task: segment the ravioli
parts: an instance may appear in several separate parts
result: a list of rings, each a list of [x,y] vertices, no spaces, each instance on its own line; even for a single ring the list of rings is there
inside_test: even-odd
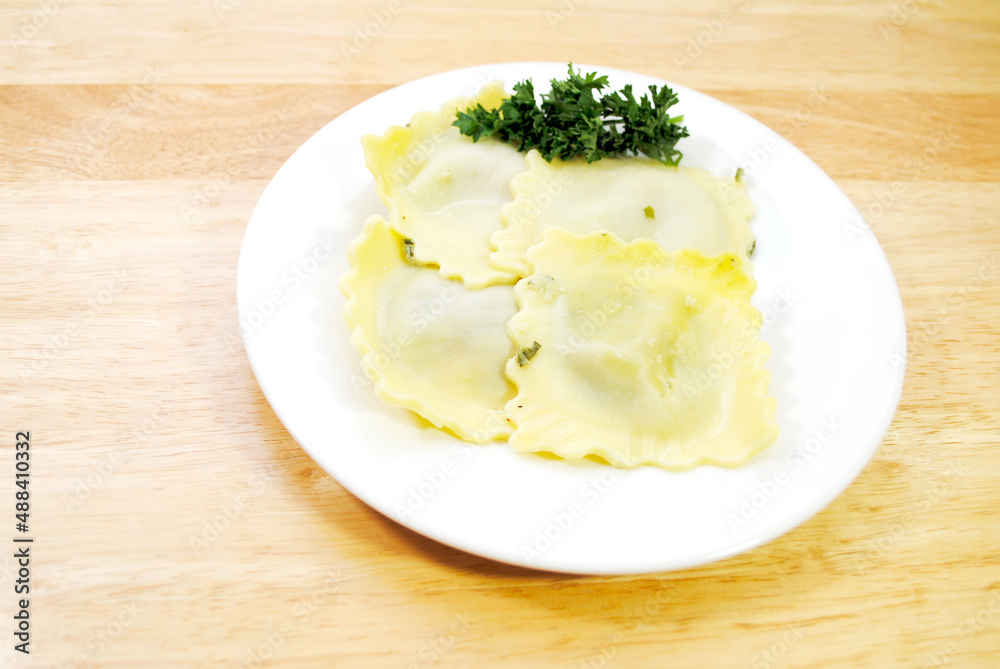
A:
[[[389,222],[403,236],[413,241],[412,251],[415,261],[439,267],[443,277],[462,280],[471,289],[499,283],[514,283],[517,277],[512,273],[492,267],[489,262],[492,234],[502,228],[501,209],[511,198],[510,180],[525,169],[525,156],[509,145],[492,138],[484,138],[475,143],[452,125],[457,110],[480,104],[487,108],[497,107],[505,96],[501,84],[487,85],[475,98],[457,98],[442,106],[439,111],[417,113],[405,127],[394,126],[381,136],[368,135],[362,138],[367,166],[375,178],[377,193],[389,210]]]
[[[515,198],[502,209],[505,227],[493,234],[490,261],[496,268],[523,276],[527,275],[529,268],[524,256],[527,249],[541,240],[543,231],[550,227],[560,227],[579,233],[601,230],[610,231],[629,241],[641,238],[653,239],[667,250],[690,248],[712,255],[732,250],[747,254],[755,241],[747,221],[755,211],[741,180],[719,178],[702,169],[667,166],[646,157],[605,158],[590,164],[580,160],[546,162],[535,149],[526,155],[527,170],[514,178],[511,185]]]
[[[506,406],[515,429],[508,442],[519,452],[551,452],[568,459],[596,455],[620,468],[651,464],[670,469],[687,469],[702,464],[737,467],[776,438],[775,401],[766,394],[770,376],[763,366],[770,348],[758,337],[762,314],[749,303],[756,286],[743,254],[734,250],[711,256],[690,248],[668,253],[652,240],[625,241],[614,234],[597,232],[579,235],[551,227],[526,254],[533,273],[514,287],[520,309],[507,326],[518,353],[507,364],[506,371],[518,393]]]
[[[347,248],[351,268],[339,284],[347,300],[343,314],[352,332],[352,344],[362,355],[362,366],[366,375],[375,382],[375,392],[384,402],[410,409],[438,427],[447,428],[465,440],[481,443],[509,436],[511,430],[505,414],[505,403],[514,396],[514,388],[504,374],[505,363],[513,354],[513,344],[504,328],[517,309],[511,285],[496,285],[477,290],[468,290],[460,282],[443,278],[436,269],[416,265],[408,261],[410,245],[380,215],[368,218],[363,233]]]

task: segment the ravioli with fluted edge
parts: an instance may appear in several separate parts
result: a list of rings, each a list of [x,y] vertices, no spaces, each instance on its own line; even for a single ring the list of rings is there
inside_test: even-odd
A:
[[[437,110],[417,113],[406,126],[393,126],[381,136],[368,135],[362,138],[367,166],[374,176],[378,195],[389,210],[389,221],[400,234],[412,241],[412,256],[415,261],[439,267],[443,277],[461,280],[470,288],[517,281],[515,274],[493,267],[489,262],[492,234],[502,228],[501,209],[511,199],[510,184],[512,177],[525,170],[525,156],[513,147],[493,138],[484,138],[474,143],[452,125],[457,109],[481,104],[488,109],[498,106],[505,96],[501,84],[489,84],[473,98],[455,98]]]
[[[667,110],[677,99],[667,87],[636,100],[630,87],[596,100],[592,94],[607,83],[605,78],[575,73],[571,65],[569,80],[553,83],[539,108],[529,81],[518,84],[509,98],[499,83],[489,84],[473,97],[455,97],[435,111],[418,112],[408,123],[362,139],[366,163],[389,217],[371,216],[348,249],[349,269],[340,282],[351,339],[381,401],[408,409],[465,440],[481,444],[505,438],[516,451],[553,454],[570,459],[594,457],[621,468],[651,465],[680,471],[700,465],[739,466],[776,439],[775,400],[768,395],[767,346],[759,336],[763,317],[750,303],[755,289],[751,258],[756,242],[749,223],[755,209],[741,176],[720,177],[701,169],[678,166],[677,141],[689,134]],[[619,112],[628,107],[634,134]]]
[[[675,167],[644,157],[630,156],[604,159],[590,164],[580,159],[565,161],[558,158],[549,163],[534,149],[526,155],[527,170],[514,177],[511,186],[515,198],[502,209],[505,227],[492,235],[494,250],[489,261],[499,269],[525,276],[529,270],[525,257],[526,249],[541,240],[545,228],[558,227],[579,233],[601,230],[613,232],[628,241],[641,238],[653,239],[667,250],[693,248],[710,256],[734,249],[748,255],[755,241],[747,220],[755,213],[742,179],[718,177],[700,168]]]
[[[666,251],[651,239],[626,242],[612,233],[574,234],[563,229],[548,228],[541,242],[527,250],[527,261],[534,272],[514,287],[520,311],[507,324],[517,352],[506,365],[507,374],[517,387],[517,394],[506,406],[515,428],[508,442],[518,451],[551,452],[568,459],[594,455],[622,468],[652,463],[668,469],[686,469],[702,464],[737,467],[776,438],[775,401],[767,393],[770,376],[763,366],[770,349],[759,337],[762,315],[749,302],[757,284],[746,270],[746,256],[733,250],[710,256],[693,249]]]
[[[385,402],[410,409],[438,427],[447,428],[465,440],[481,443],[509,436],[511,431],[504,406],[514,395],[514,388],[503,372],[506,362],[515,353],[505,325],[517,310],[511,285],[496,285],[470,291],[459,281],[443,278],[436,269],[411,263],[410,239],[399,236],[381,216],[372,216],[366,221],[362,234],[348,245],[349,270],[340,281],[340,288],[347,300],[343,313],[352,333],[351,342],[362,355],[363,372],[374,382],[377,395]]]

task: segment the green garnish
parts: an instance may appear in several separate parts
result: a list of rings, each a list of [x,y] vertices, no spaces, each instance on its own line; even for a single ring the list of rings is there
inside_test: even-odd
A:
[[[408,238],[404,238],[402,241],[404,246],[404,252],[405,258],[408,262],[413,263],[414,261],[414,247],[415,245],[412,239]]]
[[[653,206],[648,206],[643,210],[646,218],[653,219],[655,218],[655,212]]]
[[[541,106],[536,101],[531,79],[513,85],[514,95],[504,99],[499,108],[487,110],[481,104],[458,112],[453,125],[476,142],[483,136],[493,136],[525,152],[535,147],[549,163],[555,156],[567,160],[581,155],[590,163],[607,156],[643,154],[669,165],[677,165],[682,156],[674,145],[689,132],[681,124],[683,116],[670,116],[666,111],[677,102],[677,94],[668,87],[649,86],[649,93],[636,100],[630,83],[621,90],[595,98],[608,84],[607,76],[598,77],[596,72],[581,76],[569,63],[567,80],[552,79],[550,92],[541,95]]]
[[[538,351],[541,346],[536,340],[531,347],[521,349],[518,354],[517,359],[519,367],[523,367],[528,364]]]

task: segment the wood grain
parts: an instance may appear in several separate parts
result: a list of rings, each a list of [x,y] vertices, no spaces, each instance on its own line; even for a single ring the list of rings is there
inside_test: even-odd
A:
[[[14,653],[10,636],[16,562],[4,549],[0,564],[0,667],[545,667],[1000,667],[1000,338],[996,332],[1000,303],[1000,150],[996,110],[1000,104],[1000,6],[993,2],[722,0],[695,5],[677,0],[518,0],[493,7],[467,0],[273,3],[262,0],[88,2],[15,0],[0,6],[0,400],[3,420],[0,460],[11,464],[13,431],[33,431],[32,654]],[[795,143],[830,174],[865,214],[897,277],[907,317],[909,358],[900,408],[875,459],[838,500],[795,531],[744,555],[692,570],[630,578],[573,577],[508,567],[439,545],[384,518],[347,493],[309,458],[282,427],[259,390],[242,348],[234,301],[236,261],[247,219],[270,177],[300,144],[339,113],[389,86],[455,67],[510,60],[571,60],[645,72],[704,91],[751,114]],[[12,476],[3,474],[0,499],[13,500]]]

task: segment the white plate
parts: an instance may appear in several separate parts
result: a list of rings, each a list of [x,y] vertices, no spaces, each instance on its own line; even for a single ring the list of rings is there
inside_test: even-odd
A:
[[[238,309],[248,356],[263,392],[288,430],[317,463],[354,494],[385,515],[422,534],[465,551],[512,564],[570,573],[627,574],[681,569],[732,556],[780,536],[819,512],[849,485],[877,449],[895,411],[901,391],[905,356],[905,329],[900,296],[880,246],[851,202],[812,161],[764,125],[715,99],[674,84],[691,138],[681,141],[686,163],[729,175],[742,165],[756,206],[755,303],[766,319],[761,335],[773,349],[769,363],[781,434],[773,445],[739,469],[704,467],[678,474],[649,467],[624,472],[589,461],[571,462],[515,453],[501,441],[484,447],[467,444],[422,422],[409,412],[381,404],[364,377],[340,312],[344,301],[336,286],[346,267],[345,248],[370,213],[385,213],[363,161],[360,137],[405,122],[418,110],[435,109],[453,96],[474,94],[487,81],[502,79],[507,86],[531,76],[538,88],[567,72],[564,63],[507,63],[446,72],[391,89],[340,115],[306,142],[278,172],[260,199],[246,231],[238,266]],[[614,90],[631,81],[639,91],[663,80],[584,64],[580,69],[608,74]]]

